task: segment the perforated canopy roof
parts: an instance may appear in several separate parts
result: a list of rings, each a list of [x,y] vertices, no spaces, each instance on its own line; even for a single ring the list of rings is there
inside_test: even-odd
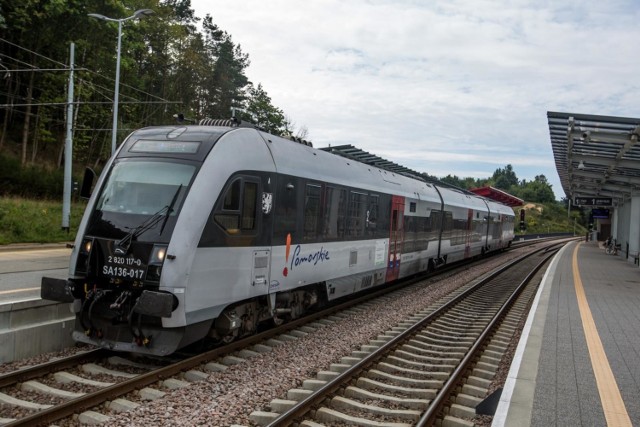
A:
[[[640,135],[640,118],[634,118],[591,115],[573,113],[547,112],[552,147],[557,171],[565,194],[570,200],[583,199],[594,199],[605,200],[609,198],[615,203],[630,197],[631,191],[640,189],[640,147],[637,142]]]

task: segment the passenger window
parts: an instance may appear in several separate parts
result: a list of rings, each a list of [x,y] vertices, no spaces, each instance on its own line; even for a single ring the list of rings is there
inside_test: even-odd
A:
[[[323,230],[322,235],[325,240],[330,240],[344,237],[344,225],[346,209],[346,190],[328,186],[325,189],[325,198],[323,212],[324,212],[323,225]]]
[[[363,236],[365,227],[367,204],[367,195],[362,193],[354,192],[350,192],[350,198],[347,225],[347,232],[349,236],[354,238]]]
[[[377,226],[378,219],[379,199],[379,195],[369,195],[369,208],[367,212],[366,225],[367,230],[372,234],[376,232],[375,231]]]
[[[319,185],[307,184],[305,197],[304,218],[304,237],[305,241],[315,241],[317,237],[318,224],[320,216],[320,200],[321,188]]]

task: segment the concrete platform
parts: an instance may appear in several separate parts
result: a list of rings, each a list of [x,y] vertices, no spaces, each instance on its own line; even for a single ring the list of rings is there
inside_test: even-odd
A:
[[[60,303],[38,299],[31,300],[9,303],[0,303],[0,363],[4,363],[41,354],[47,352],[60,351],[75,344],[71,335],[75,321],[75,317],[70,308],[70,303]]]
[[[640,425],[640,406],[637,401],[640,394],[640,268],[620,256],[607,255],[598,242],[574,242],[564,247],[555,257],[543,280],[521,339],[493,422],[493,426],[565,426],[570,425],[597,426],[610,425],[623,426]]]

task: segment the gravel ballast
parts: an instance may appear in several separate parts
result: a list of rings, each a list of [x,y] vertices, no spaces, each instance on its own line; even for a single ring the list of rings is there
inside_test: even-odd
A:
[[[354,311],[344,318],[299,338],[275,347],[269,352],[259,354],[243,363],[232,365],[222,372],[210,372],[206,380],[192,383],[189,387],[174,390],[162,389],[166,394],[163,398],[150,402],[146,402],[136,409],[123,413],[107,413],[111,418],[107,426],[207,426],[254,425],[248,416],[254,411],[268,411],[270,402],[275,398],[286,398],[286,392],[290,389],[300,387],[305,379],[315,378],[317,371],[328,370],[331,363],[335,363],[375,337],[454,290],[502,264],[521,255],[530,248],[515,250],[489,258],[484,263],[470,267],[444,278],[434,278],[424,281],[429,284],[418,288],[414,292],[401,294],[394,300],[384,298],[368,304],[366,311]],[[61,356],[80,350],[75,348],[63,352],[15,362],[0,367],[0,373],[43,362],[54,356]],[[77,425],[77,421],[67,420],[55,423],[60,426]]]
[[[283,398],[289,389],[299,387],[305,379],[314,378],[318,371],[328,369],[330,364],[349,354],[378,335],[455,289],[503,263],[522,254],[522,250],[515,250],[505,254],[494,257],[481,265],[470,268],[444,279],[430,280],[431,284],[391,302],[386,300],[375,303],[365,312],[354,314],[294,341],[290,341],[252,359],[246,363],[231,366],[223,372],[212,373],[206,381],[194,383],[190,387],[170,392],[165,398],[145,405],[133,411],[114,416],[109,424],[121,426],[173,426],[177,425],[194,426],[205,426],[254,425],[248,418],[252,411],[268,410],[271,400],[278,397]]]

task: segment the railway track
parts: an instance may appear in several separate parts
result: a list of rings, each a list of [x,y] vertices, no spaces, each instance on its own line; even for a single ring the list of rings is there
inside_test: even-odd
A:
[[[79,423],[94,423],[107,422],[109,417],[89,409],[101,406],[111,412],[127,411],[138,406],[136,402],[121,398],[126,395],[135,392],[134,400],[152,400],[163,397],[166,392],[177,388],[186,387],[188,383],[205,379],[208,373],[224,369],[226,365],[242,362],[242,356],[249,357],[262,351],[267,351],[284,340],[292,339],[305,333],[316,320],[331,319],[333,314],[341,312],[366,301],[401,289],[407,284],[399,284],[332,307],[298,320],[290,322],[257,335],[190,357],[184,357],[180,360],[165,366],[138,363],[102,348],[8,373],[0,376],[0,425],[13,426],[46,425],[75,415]]]
[[[437,418],[443,426],[472,426],[477,406],[482,404],[493,376],[514,332],[518,316],[522,316],[538,285],[528,286],[536,273],[547,261],[553,252],[541,251],[536,254],[519,259],[472,285],[462,288],[443,303],[439,302],[412,317],[332,366],[330,371],[320,372],[316,379],[306,381],[303,388],[288,391],[286,399],[273,399],[271,413],[255,412],[251,417],[255,423],[271,427],[295,424],[308,427],[323,425],[393,426],[400,427],[433,425]]]
[[[19,417],[9,417],[0,414],[0,423],[14,426],[23,425],[43,425],[73,417],[80,423],[108,420],[98,412],[91,411],[92,407],[109,408],[110,412],[126,411],[136,407],[141,401],[156,399],[172,389],[186,386],[189,381],[204,380],[210,372],[220,370],[233,363],[236,355],[249,357],[262,351],[267,351],[279,342],[276,336],[283,340],[313,331],[315,327],[321,327],[323,320],[343,311],[389,292],[411,292],[410,288],[401,289],[407,284],[368,295],[263,333],[165,366],[135,363],[117,358],[107,351],[98,350],[77,355],[71,358],[52,362],[0,376],[0,393],[11,397],[12,392],[17,393],[20,399],[28,401],[22,410],[5,411],[7,406],[17,403],[8,398],[9,403],[0,403],[3,413],[20,413]],[[76,377],[91,377],[94,382],[86,382],[62,372],[69,369],[77,370]],[[122,398],[127,396],[134,396],[133,402]],[[68,385],[55,385],[63,381]],[[71,388],[69,382],[77,384]]]

